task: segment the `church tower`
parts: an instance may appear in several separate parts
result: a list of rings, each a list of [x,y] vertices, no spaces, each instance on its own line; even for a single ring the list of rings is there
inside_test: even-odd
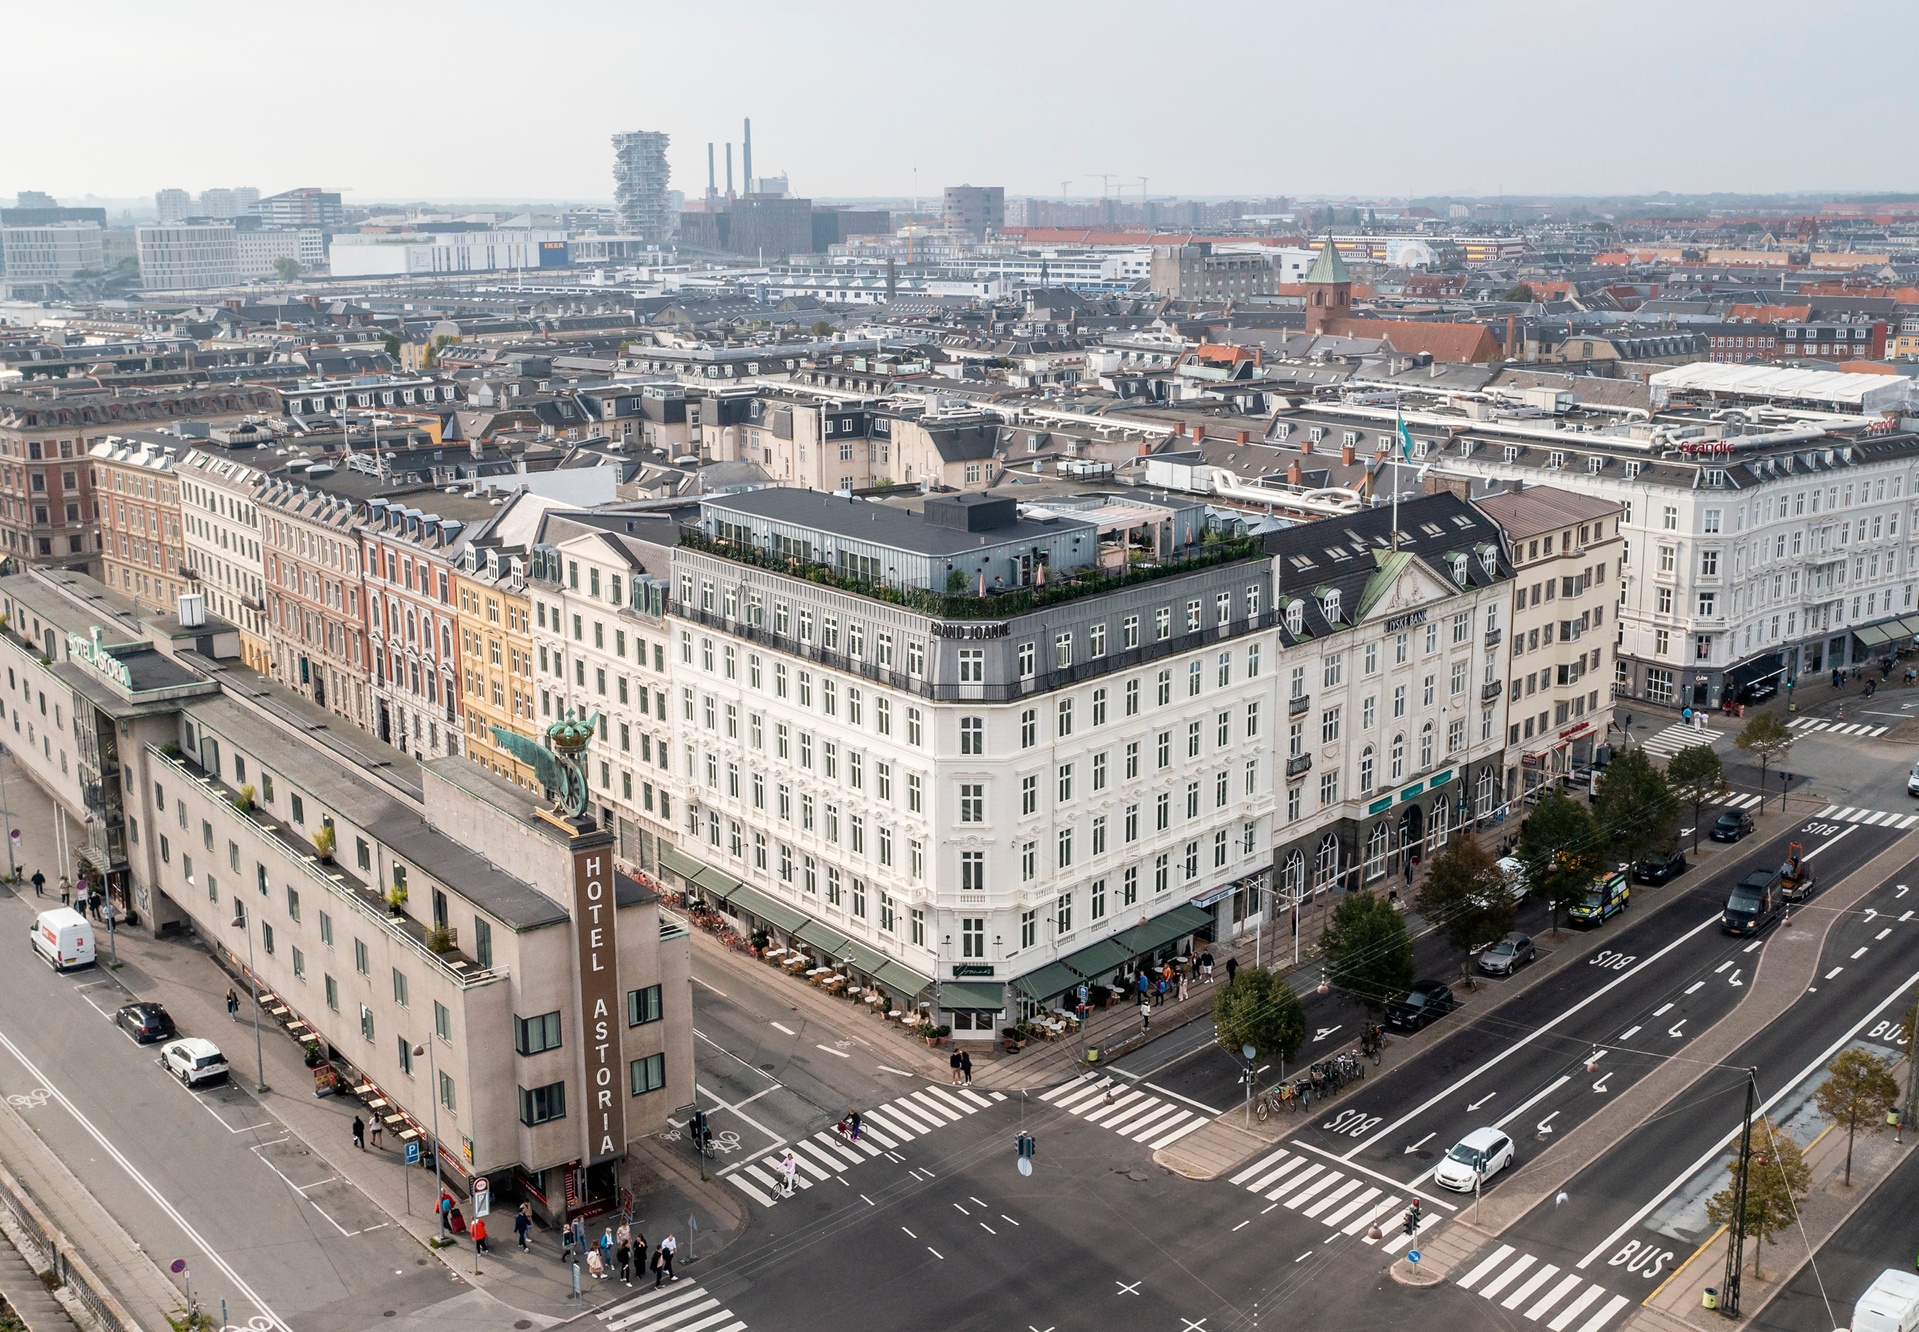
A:
[[[1310,336],[1326,332],[1329,322],[1344,320],[1350,316],[1352,280],[1329,235],[1304,280],[1306,291],[1305,330]]]

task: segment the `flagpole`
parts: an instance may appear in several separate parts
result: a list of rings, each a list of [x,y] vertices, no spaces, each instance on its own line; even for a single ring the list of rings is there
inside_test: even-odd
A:
[[[1399,541],[1398,515],[1400,491],[1400,461],[1404,451],[1404,439],[1405,429],[1401,413],[1397,388],[1395,394],[1395,435],[1393,455],[1392,532],[1390,542],[1391,552],[1397,553]]]

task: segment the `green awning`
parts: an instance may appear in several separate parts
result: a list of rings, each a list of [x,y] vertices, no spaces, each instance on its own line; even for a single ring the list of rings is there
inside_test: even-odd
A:
[[[1115,936],[1115,942],[1127,950],[1129,957],[1136,957],[1152,951],[1196,930],[1209,928],[1214,924],[1211,912],[1191,906],[1183,906]]]
[[[838,957],[851,967],[868,976],[876,977],[887,960],[866,946],[847,941],[838,952]]]
[[[1080,975],[1090,979],[1120,966],[1129,960],[1131,955],[1117,943],[1108,939],[1061,959],[1063,964]]]
[[[700,862],[685,855],[672,846],[661,844],[659,851],[659,863],[662,869],[672,872],[691,882],[704,866]]]
[[[733,908],[746,910],[767,924],[791,932],[808,922],[804,915],[750,886],[737,884],[728,899]]]
[[[1911,616],[1903,618],[1898,624],[1902,633],[1910,636],[1919,637],[1919,616]]]
[[[798,939],[831,955],[836,953],[847,941],[846,936],[820,922],[804,918],[792,931]]]
[[[712,867],[702,867],[693,878],[693,882],[703,890],[723,900],[733,897],[744,885],[736,878]]]
[[[874,975],[874,979],[882,985],[905,995],[910,998],[918,995],[932,985],[931,980],[914,972],[898,962],[884,961]]]
[[[1901,635],[1898,625],[1881,623],[1864,627],[1854,631],[1855,637],[1863,644],[1870,647],[1879,645]]]
[[[1073,989],[1082,981],[1080,975],[1061,963],[1051,963],[1035,971],[1016,978],[1012,982],[1015,989],[1030,998],[1043,1001]]]
[[[998,983],[944,982],[941,987],[940,1002],[944,1009],[1000,1011],[1005,1007],[1004,987]]]

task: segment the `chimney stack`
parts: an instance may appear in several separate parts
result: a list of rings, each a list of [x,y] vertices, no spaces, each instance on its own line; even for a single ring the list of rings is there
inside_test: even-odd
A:
[[[734,197],[733,154],[733,145],[729,142],[726,146],[726,197],[730,202]]]
[[[1301,439],[1299,446],[1299,450],[1302,455],[1311,455],[1314,451],[1314,443],[1310,436]]]
[[[753,194],[756,188],[753,175],[750,118],[746,118],[743,123],[742,166],[744,193]]]
[[[1341,455],[1342,463],[1347,466],[1351,466],[1354,463],[1356,450],[1354,445],[1348,444],[1342,446]]]
[[[716,183],[714,142],[708,141],[708,188],[706,193],[709,200],[713,199],[717,195]]]
[[[1250,430],[1241,429],[1237,431],[1236,442],[1240,445],[1247,445],[1250,441]]]
[[[1204,423],[1195,423],[1193,427],[1193,438],[1196,443],[1202,441],[1206,436],[1206,427]]]
[[[1296,487],[1302,485],[1302,475],[1298,458],[1289,462],[1287,473],[1287,483]]]

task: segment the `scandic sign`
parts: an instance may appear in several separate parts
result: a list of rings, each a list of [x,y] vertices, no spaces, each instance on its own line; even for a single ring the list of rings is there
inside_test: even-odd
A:
[[[587,1139],[585,1158],[589,1164],[620,1154],[625,1148],[624,1103],[620,1080],[623,1065],[619,1013],[619,989],[610,837],[593,835],[592,845],[574,850],[574,923],[580,984]]]

